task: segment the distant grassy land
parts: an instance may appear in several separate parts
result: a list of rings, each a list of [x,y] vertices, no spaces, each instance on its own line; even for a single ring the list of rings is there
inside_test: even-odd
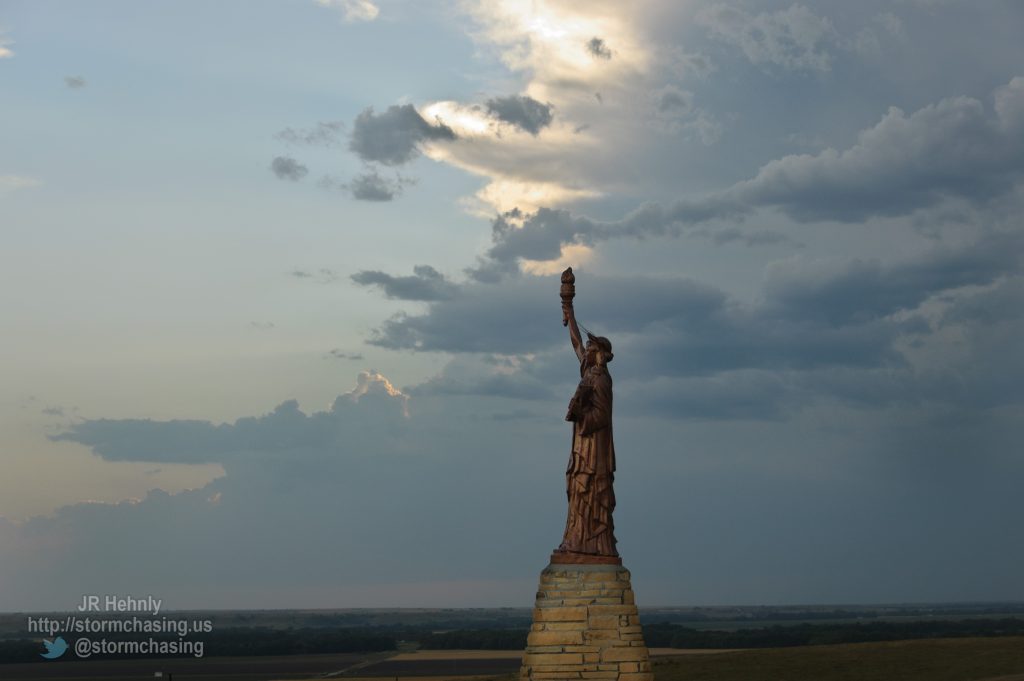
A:
[[[712,655],[695,655],[669,658],[656,661],[654,667],[656,681],[1024,681],[1024,637],[1000,637],[915,640],[737,651]]]

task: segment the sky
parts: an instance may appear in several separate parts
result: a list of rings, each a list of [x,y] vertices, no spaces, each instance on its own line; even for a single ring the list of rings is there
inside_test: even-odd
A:
[[[573,266],[578,320],[614,346],[617,538],[641,606],[1024,600],[1021,482],[1024,476],[1024,42],[1024,6],[1014,0],[803,1],[331,0],[176,2],[3,0],[0,11],[0,610],[69,610],[86,594],[152,594],[169,608],[526,607],[566,521],[564,474],[572,430],[562,419],[579,372],[559,311],[558,273]]]

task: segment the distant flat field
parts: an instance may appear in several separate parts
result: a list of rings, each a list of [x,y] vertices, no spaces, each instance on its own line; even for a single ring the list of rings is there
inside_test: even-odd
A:
[[[1024,681],[1024,637],[990,638],[939,639],[737,651],[713,656],[683,656],[660,659],[654,663],[656,681]]]

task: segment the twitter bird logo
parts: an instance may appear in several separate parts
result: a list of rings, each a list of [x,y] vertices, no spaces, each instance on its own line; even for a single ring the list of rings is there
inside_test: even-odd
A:
[[[46,653],[40,653],[41,657],[48,659],[55,659],[61,657],[69,647],[63,637],[57,637],[53,642],[43,639],[43,643],[47,651]]]

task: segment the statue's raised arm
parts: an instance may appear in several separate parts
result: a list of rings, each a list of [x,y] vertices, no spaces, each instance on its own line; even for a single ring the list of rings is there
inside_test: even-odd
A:
[[[573,300],[575,293],[575,277],[570,266],[561,275],[560,297],[562,302],[563,326],[568,326],[573,348],[579,360],[583,362],[585,353],[579,329],[574,315]]]

